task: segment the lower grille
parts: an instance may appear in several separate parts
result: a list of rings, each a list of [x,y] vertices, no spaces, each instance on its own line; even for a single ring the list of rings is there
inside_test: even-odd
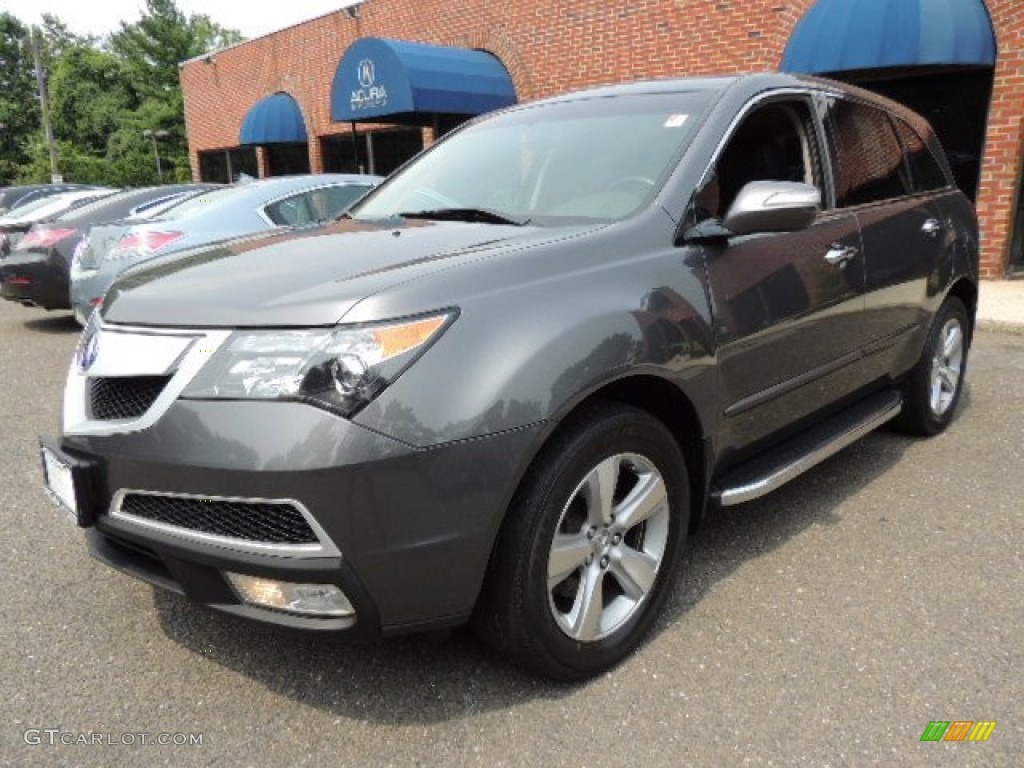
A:
[[[92,378],[89,383],[89,397],[91,417],[98,420],[131,419],[140,418],[150,407],[170,380],[171,376],[140,376],[136,377]]]
[[[291,504],[250,501],[240,501],[128,493],[122,498],[119,513],[200,533],[253,542],[288,545],[319,544],[319,539],[301,512]]]

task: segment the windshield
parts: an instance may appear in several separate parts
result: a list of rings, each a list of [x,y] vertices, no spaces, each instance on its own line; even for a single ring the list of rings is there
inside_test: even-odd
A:
[[[545,104],[509,111],[467,127],[439,144],[392,177],[351,211],[356,218],[381,218],[406,215],[426,217],[461,211],[485,211],[495,223],[503,219],[519,222],[558,223],[570,219],[611,220],[628,216],[649,202],[675,166],[713,95],[710,91],[628,95]]]

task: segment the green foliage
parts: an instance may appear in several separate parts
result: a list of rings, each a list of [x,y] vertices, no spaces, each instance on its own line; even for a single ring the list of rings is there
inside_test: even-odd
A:
[[[237,32],[224,29],[203,15],[186,17],[177,7],[174,0],[146,0],[146,7],[141,19],[133,24],[122,23],[119,31],[110,37],[110,47],[125,63],[143,97],[162,98],[179,90],[178,64],[214,48],[237,42],[241,39]]]
[[[42,59],[43,66],[49,70],[55,59],[59,59],[67,50],[77,47],[97,47],[98,41],[94,36],[84,36],[73,33],[59,17],[44,13],[42,17],[41,39]]]
[[[146,0],[142,17],[133,24],[122,23],[106,42],[75,34],[57,17],[44,14],[42,28],[37,30],[41,61],[47,76],[53,131],[58,144],[59,170],[67,180],[122,186],[158,184],[155,152],[159,152],[164,182],[190,179],[182,96],[177,65],[186,59],[242,41],[240,33],[218,26],[207,15],[186,15],[178,9],[174,0]],[[47,181],[50,176],[49,154],[43,136],[31,50],[21,42],[28,34],[28,27],[7,13],[0,13],[0,122],[7,126],[0,131],[0,186],[13,181]],[[143,132],[167,132],[155,142]]]
[[[50,80],[51,112],[55,135],[78,146],[81,150],[102,154],[106,149],[108,137],[120,127],[126,113],[130,113],[139,107],[139,99],[124,64],[112,54],[88,46],[76,45],[66,49],[54,62]]]
[[[28,37],[28,28],[9,13],[4,12],[0,14],[0,122],[3,126],[0,130],[0,185],[5,185],[18,175],[18,167],[27,160],[26,143],[31,136],[38,132],[39,112],[30,52],[23,42]]]

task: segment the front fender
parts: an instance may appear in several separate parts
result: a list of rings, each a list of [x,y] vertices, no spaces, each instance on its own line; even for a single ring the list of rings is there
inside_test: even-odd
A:
[[[693,372],[711,370],[712,338],[701,270],[687,270],[676,250],[623,264],[622,260],[585,273],[489,292],[460,301],[460,316],[431,349],[359,415],[356,422],[414,446],[426,447],[520,428],[560,418],[589,393],[619,378],[639,373],[658,375],[688,390],[697,378]]]

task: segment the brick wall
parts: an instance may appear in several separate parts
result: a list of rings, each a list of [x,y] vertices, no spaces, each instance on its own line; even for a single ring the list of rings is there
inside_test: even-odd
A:
[[[359,37],[376,36],[489,50],[501,59],[510,72],[521,101],[592,85],[652,77],[776,70],[792,30],[813,0],[631,0],[617,4],[602,0],[416,0],[366,0],[355,19],[340,11],[183,65],[181,72],[193,174],[198,176],[198,151],[237,146],[239,129],[248,109],[261,97],[280,90],[291,94],[302,108],[310,139],[310,164],[314,172],[322,168],[318,136],[348,131],[348,125],[330,123],[329,96],[335,69],[348,46]],[[1002,276],[1007,262],[1014,205],[1021,172],[1024,97],[1024,11],[1019,0],[988,0],[1000,51],[978,207],[983,231],[983,274],[988,277]]]
[[[982,233],[982,273],[984,277],[1004,277],[1013,235],[1012,227],[1022,176],[1022,153],[1024,106],[1024,7],[1019,0],[987,0],[996,35],[998,52],[993,93],[978,201],[978,212]]]

